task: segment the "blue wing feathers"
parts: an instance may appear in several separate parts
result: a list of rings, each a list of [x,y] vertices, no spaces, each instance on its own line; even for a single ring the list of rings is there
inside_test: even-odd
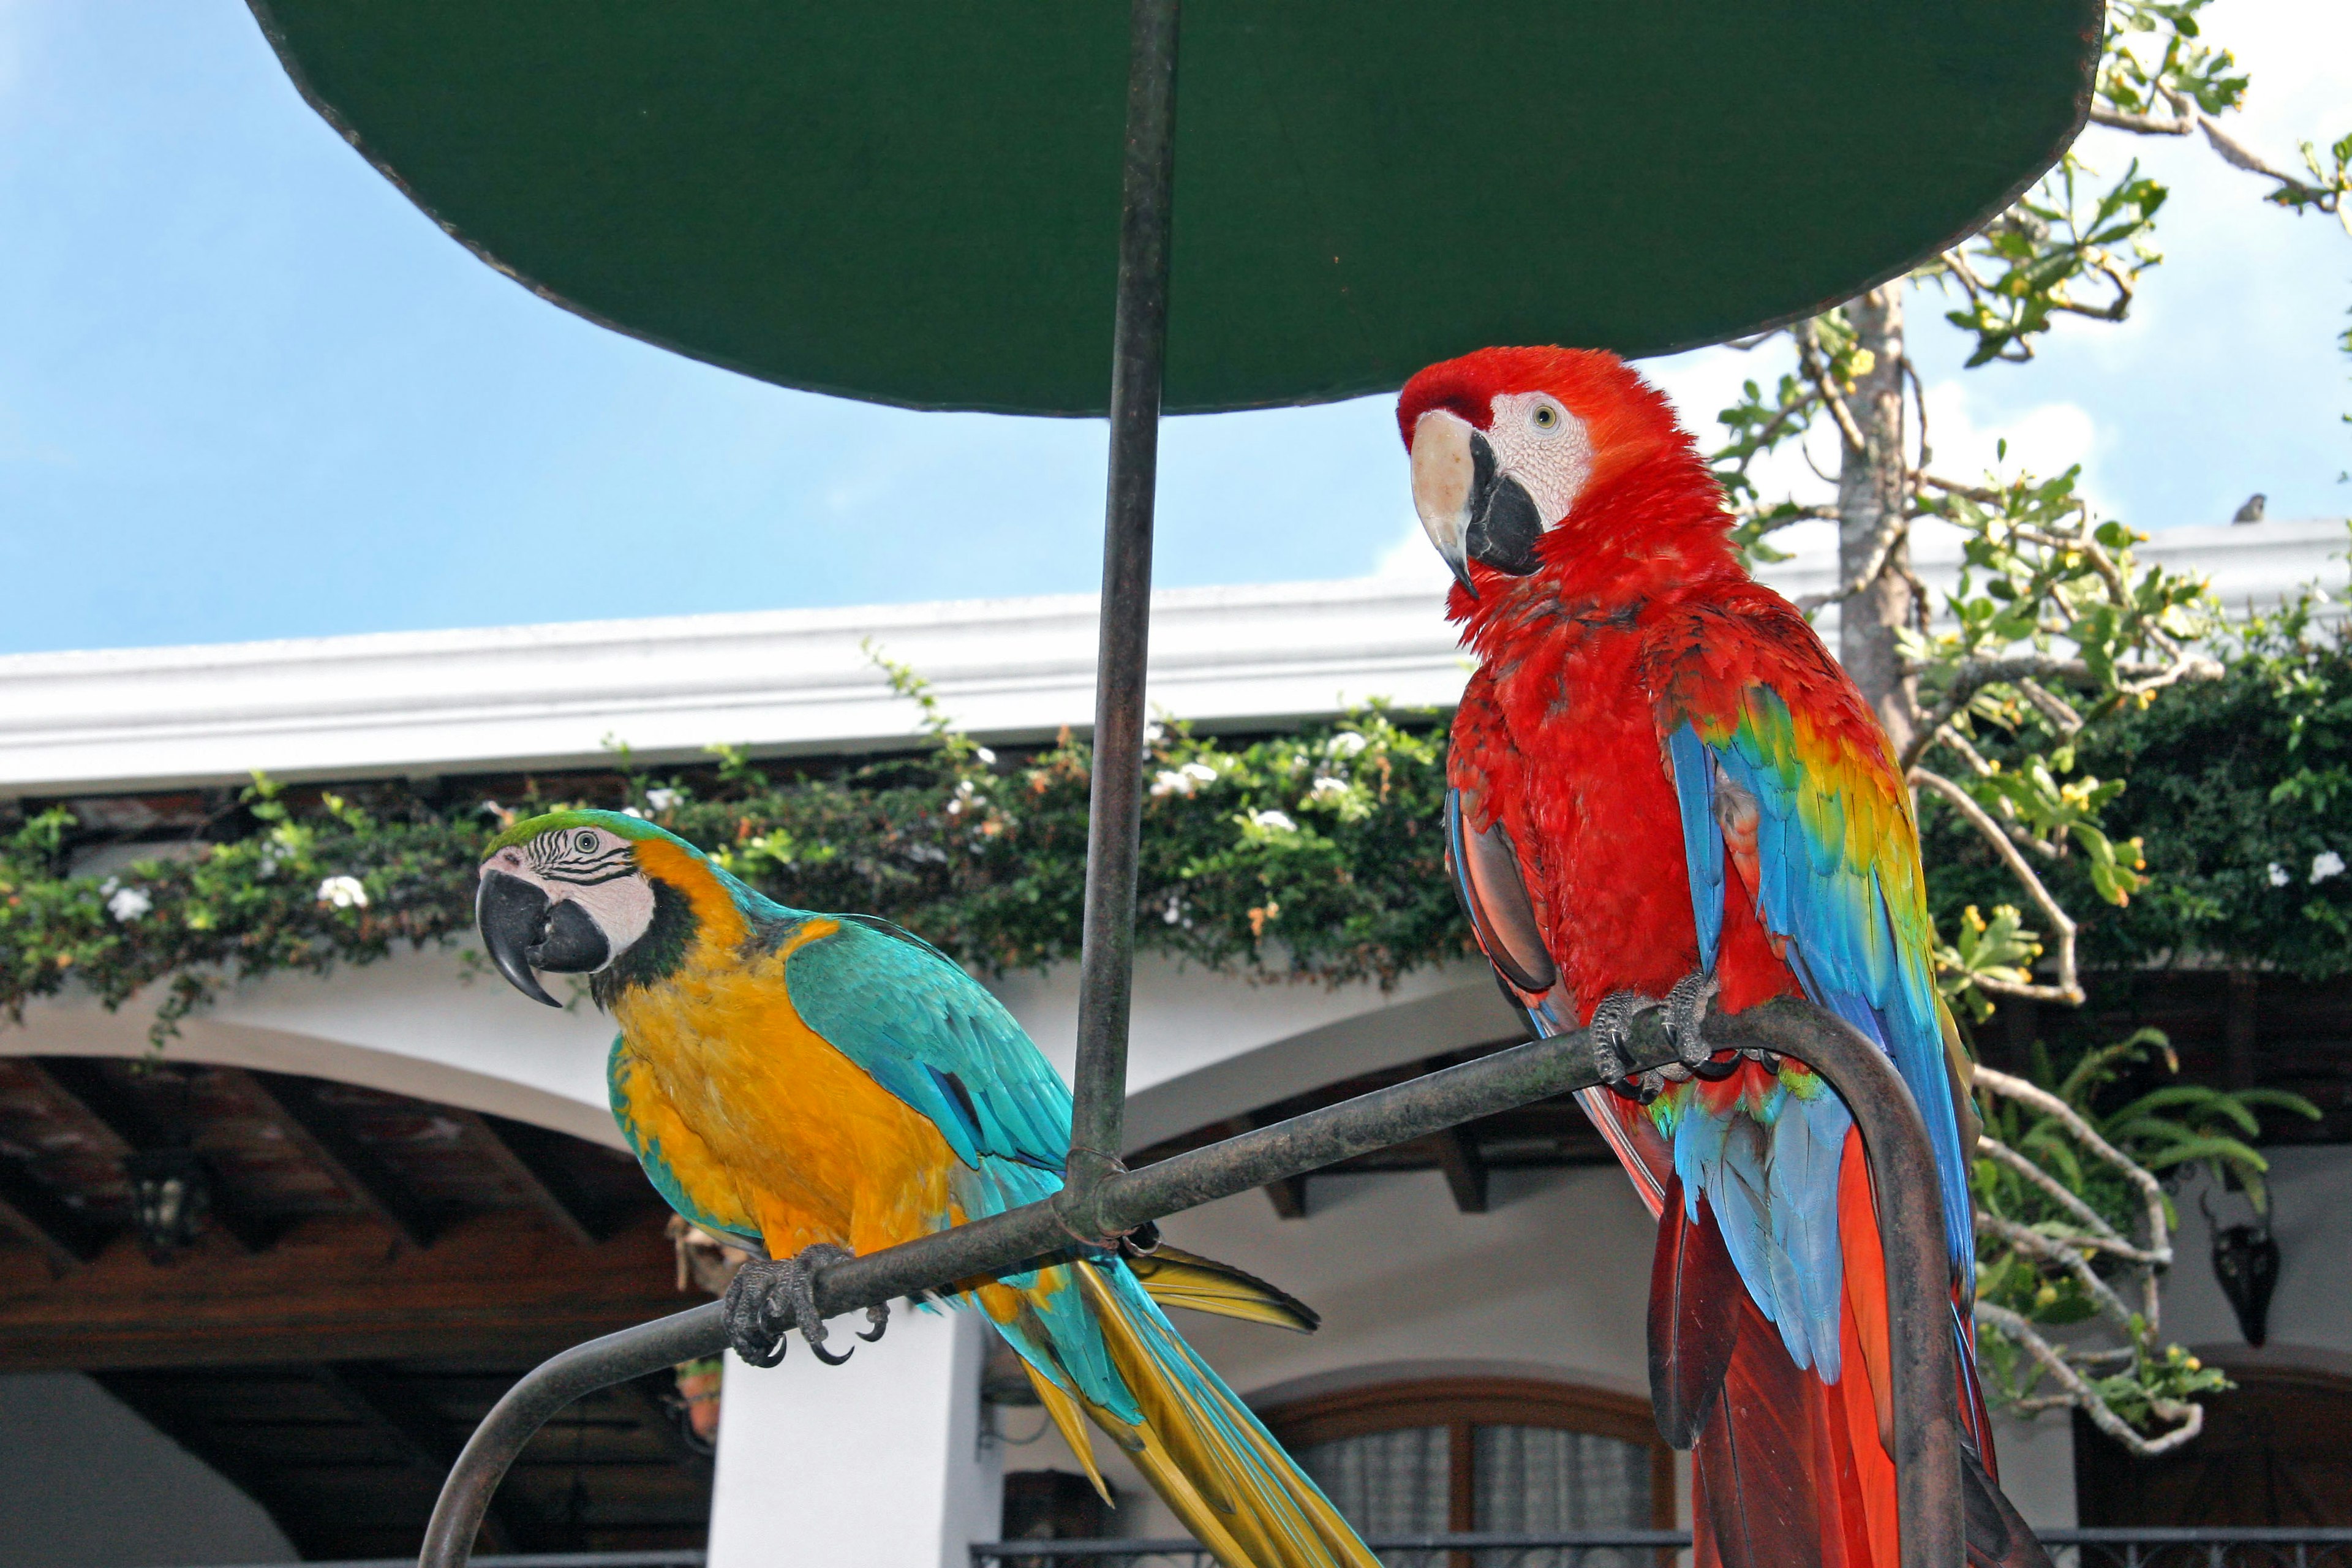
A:
[[[1722,924],[1724,888],[1724,847],[1715,816],[1714,785],[1715,763],[1693,726],[1685,722],[1670,732],[1668,742],[1678,801],[1702,970],[1713,970]]]
[[[1934,1136],[1948,1245],[1957,1268],[1972,1273],[1973,1237],[1928,954],[1900,938],[1878,866],[1855,859],[1848,837],[1850,812],[1869,808],[1849,801],[1835,781],[1813,776],[1804,767],[1789,707],[1767,687],[1749,689],[1728,732],[1710,742],[1688,721],[1671,717],[1664,728],[1675,787],[1703,963],[1713,966],[1723,919],[1725,844],[1714,807],[1718,788],[1738,788],[1757,803],[1756,910],[1766,930],[1786,941],[1785,957],[1805,994],[1885,1049],[1917,1100]],[[1842,1260],[1837,1234],[1837,1182],[1851,1117],[1832,1094],[1797,1095],[1782,1084],[1772,1105],[1710,1114],[1694,1093],[1670,1129],[1690,1215],[1704,1191],[1740,1276],[1759,1306],[1780,1329],[1793,1360],[1834,1382],[1841,1359]]]

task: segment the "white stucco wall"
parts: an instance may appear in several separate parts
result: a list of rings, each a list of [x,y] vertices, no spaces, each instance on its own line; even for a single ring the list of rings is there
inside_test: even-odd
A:
[[[2282,1268],[2269,1318],[2268,1360],[2294,1360],[2298,1351],[2310,1351],[2315,1364],[2336,1364],[2326,1358],[2352,1356],[2352,1147],[2321,1146],[2272,1151],[2273,1233],[2282,1250]],[[2245,1345],[2239,1325],[2213,1275],[2210,1262],[2212,1228],[2203,1210],[2207,1202],[2222,1226],[2247,1221],[2250,1208],[2242,1194],[2214,1193],[2202,1176],[2192,1178],[2177,1199],[2181,1224],[2164,1293],[2165,1337],[2193,1347]]]

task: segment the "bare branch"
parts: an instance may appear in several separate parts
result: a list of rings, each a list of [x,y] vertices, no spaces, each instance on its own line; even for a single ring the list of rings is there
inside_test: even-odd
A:
[[[2023,677],[2013,682],[2029,703],[2062,735],[2071,737],[2083,730],[2084,721],[2069,705],[2030,677]]]
[[[1992,1237],[2019,1252],[2067,1269],[2100,1308],[2120,1325],[2128,1325],[2133,1312],[2089,1265],[2079,1249],[2043,1236],[2028,1226],[1978,1208],[1973,1215],[1976,1232]]]
[[[2092,1229],[2095,1236],[2117,1247],[2126,1247],[2137,1260],[2153,1263],[2169,1262],[2142,1249],[2131,1247],[2096,1211],[2028,1158],[1986,1132],[1979,1134],[1977,1152],[2010,1168]]]
[[[1917,475],[1928,468],[1932,460],[1932,448],[1929,438],[1928,411],[1925,400],[1925,390],[1914,362],[1906,354],[1901,361],[1900,367],[1912,390],[1917,416],[1919,456],[1916,467],[1905,477],[1916,500],[1917,489]]]
[[[1798,611],[1808,615],[1830,604],[1836,603],[1864,590],[1878,578],[1895,545],[1906,535],[1908,520],[1901,510],[1890,510],[1882,519],[1862,567],[1851,577],[1831,592],[1805,595],[1795,601]]]
[[[2196,127],[2195,121],[2170,116],[2162,117],[2127,112],[2094,106],[2089,114],[2090,123],[2145,135],[2188,136]]]
[[[2118,1152],[2074,1109],[2053,1093],[2030,1081],[1979,1064],[1973,1074],[1974,1087],[2029,1106],[2060,1122],[2088,1151],[2115,1166],[2141,1194],[2147,1221],[2147,1249],[2168,1268],[2172,1258],[2162,1190],[2156,1177]]]
[[[1990,1327],[2021,1345],[2070,1395],[2062,1402],[2081,1408],[2097,1426],[2132,1452],[2144,1457],[2164,1453],[2192,1440],[2201,1430],[2204,1408],[2197,1404],[2163,1399],[2151,1399],[2151,1409],[2162,1419],[2180,1424],[2155,1439],[2144,1437],[2113,1411],[2106,1403],[2048,1342],[2019,1313],[1979,1300],[1974,1306],[1974,1318],[1980,1326]]]
[[[1849,447],[1856,452],[1865,451],[1868,446],[1856,420],[1835,387],[1809,321],[1791,331],[1799,350],[1800,365],[1833,417]]]
[[[1958,784],[1928,770],[1914,766],[1908,773],[1912,784],[1932,790],[1954,807],[1993,847],[2057,933],[2058,983],[2054,985],[2021,985],[1981,977],[1977,984],[2000,994],[2080,1005],[2085,998],[2075,967],[2076,925],[2048,891],[2035,871],[2012,845],[2000,825]]]
[[[1984,758],[1966,738],[1948,723],[1939,728],[1933,738],[1934,742],[1956,751],[1969,765],[1971,771],[1980,777],[1993,776],[1997,771],[1990,762]]]

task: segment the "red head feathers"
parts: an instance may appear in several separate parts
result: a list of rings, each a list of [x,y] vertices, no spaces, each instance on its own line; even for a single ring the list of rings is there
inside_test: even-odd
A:
[[[1414,501],[1424,528],[1463,586],[1450,605],[1454,618],[1483,618],[1513,595],[1515,580],[1543,582],[1601,602],[1656,589],[1659,576],[1685,578],[1736,571],[1720,490],[1663,395],[1612,353],[1546,347],[1487,349],[1422,370],[1402,390],[1398,412],[1400,431],[1411,453]]]

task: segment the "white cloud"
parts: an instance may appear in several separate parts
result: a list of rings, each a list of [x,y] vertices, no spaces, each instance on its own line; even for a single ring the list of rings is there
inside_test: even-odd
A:
[[[1973,482],[1996,470],[2005,478],[2023,472],[2046,479],[2078,463],[2084,467],[2078,490],[2105,510],[2094,464],[2100,446],[2098,423],[2087,410],[2071,400],[2041,404],[2004,416],[1988,416],[1980,412],[1982,395],[1970,383],[1949,378],[1929,386],[1927,392],[1927,428],[1933,471],[1951,479]]]

